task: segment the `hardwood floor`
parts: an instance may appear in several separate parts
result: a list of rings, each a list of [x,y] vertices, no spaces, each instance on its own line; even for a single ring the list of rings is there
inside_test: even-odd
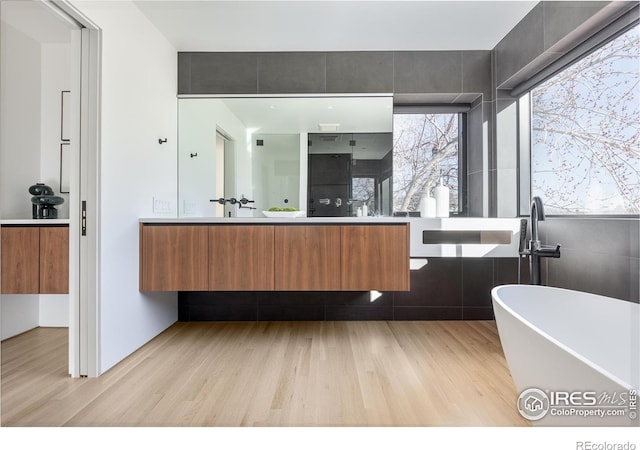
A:
[[[177,323],[99,378],[70,379],[66,374],[67,356],[67,329],[40,328],[2,342],[1,426],[453,426],[527,426],[515,408],[517,394],[507,368],[494,321],[452,322],[309,322]]]

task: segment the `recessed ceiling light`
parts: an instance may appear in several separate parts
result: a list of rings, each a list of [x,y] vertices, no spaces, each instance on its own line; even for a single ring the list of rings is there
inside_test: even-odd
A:
[[[320,132],[337,132],[340,125],[341,124],[330,124],[318,123],[318,128]]]

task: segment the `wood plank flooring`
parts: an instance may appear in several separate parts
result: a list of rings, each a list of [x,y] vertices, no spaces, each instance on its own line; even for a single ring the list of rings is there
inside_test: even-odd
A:
[[[517,394],[504,359],[495,324],[491,321],[452,322],[313,322],[177,323],[99,378],[70,379],[67,375],[67,329],[40,328],[2,342],[1,425],[6,426],[527,426],[515,408]]]

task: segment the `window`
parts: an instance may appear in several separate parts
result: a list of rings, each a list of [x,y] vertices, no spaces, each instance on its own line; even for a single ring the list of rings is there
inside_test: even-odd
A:
[[[450,212],[455,214],[463,212],[463,202],[461,201],[462,183],[463,142],[462,135],[464,114],[460,113],[394,113],[393,130],[394,139],[393,148],[393,203],[394,211],[417,211],[422,197],[436,186],[441,178],[446,186],[450,187]]]
[[[376,178],[354,177],[352,179],[352,199],[360,202],[373,210],[376,204],[375,199],[376,191],[375,193]]]
[[[640,86],[639,82],[640,52],[639,33],[636,25],[531,90],[531,196],[541,196],[545,204],[546,212],[552,214],[640,214]]]

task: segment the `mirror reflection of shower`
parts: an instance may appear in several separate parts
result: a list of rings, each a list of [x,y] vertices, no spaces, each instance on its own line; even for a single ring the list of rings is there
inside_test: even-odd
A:
[[[307,209],[309,217],[342,217],[380,215],[392,215],[392,181],[393,163],[392,148],[393,140],[392,133],[339,133],[309,133],[308,180],[308,202]]]

